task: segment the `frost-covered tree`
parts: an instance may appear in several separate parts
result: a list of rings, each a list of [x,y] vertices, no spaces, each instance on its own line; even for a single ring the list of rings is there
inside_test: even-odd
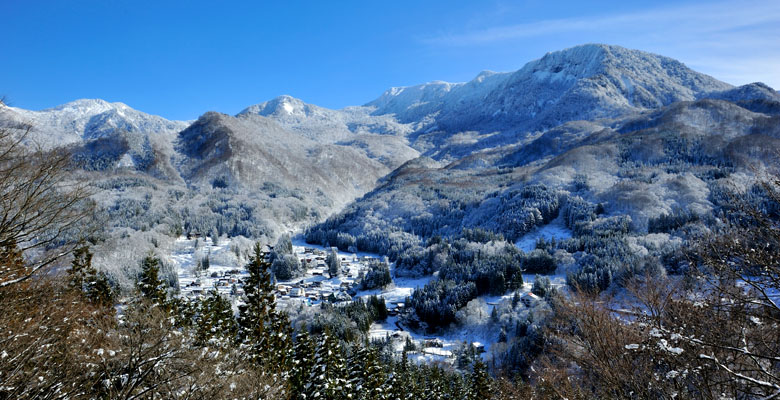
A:
[[[537,275],[535,278],[531,292],[541,297],[545,297],[552,292],[552,288],[550,280],[547,276],[543,276]]]
[[[271,278],[270,264],[266,259],[266,255],[258,241],[254,247],[254,252],[249,263],[246,267],[250,274],[244,285],[246,300],[245,304],[239,307],[239,324],[242,343],[248,348],[249,358],[254,362],[265,367],[270,371],[284,371],[290,358],[292,343],[290,322],[285,314],[278,312],[275,308],[275,298]]]
[[[69,181],[71,158],[67,151],[45,151],[32,147],[27,142],[32,126],[5,127],[0,127],[0,202],[3,216],[0,221],[0,287],[12,285],[31,278],[37,271],[53,265],[67,255],[78,245],[77,241],[93,230],[89,218],[94,215],[92,202],[87,201],[90,194],[85,184]]]
[[[148,254],[141,262],[141,273],[138,279],[137,284],[138,289],[143,297],[151,301],[155,304],[161,306],[165,304],[167,300],[167,286],[159,277],[161,260],[152,254]]]
[[[305,273],[305,269],[302,266],[298,258],[293,254],[286,254],[276,257],[272,263],[271,269],[276,279],[283,280],[287,280],[301,276]]]
[[[360,280],[360,287],[364,290],[369,290],[379,288],[383,288],[393,282],[392,281],[388,264],[385,262],[374,261],[368,263],[368,270],[364,272],[360,271],[363,274]]]
[[[331,249],[326,258],[326,263],[328,267],[328,272],[331,278],[336,277],[340,275],[341,266],[341,262],[336,248],[331,248]]]

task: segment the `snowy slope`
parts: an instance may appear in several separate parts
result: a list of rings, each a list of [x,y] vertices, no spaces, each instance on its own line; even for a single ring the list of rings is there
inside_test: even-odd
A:
[[[330,142],[347,139],[357,134],[364,134],[369,133],[387,135],[406,135],[412,131],[412,127],[407,124],[398,123],[391,115],[370,115],[370,109],[363,107],[348,107],[341,110],[333,110],[306,103],[299,99],[284,95],[266,102],[247,107],[237,115],[259,115],[271,118],[285,128],[297,132],[310,139],[321,142]]]
[[[485,133],[500,132],[498,137],[485,138],[475,137],[469,144],[455,153],[455,157],[477,150],[518,141],[526,136],[516,134],[548,129],[569,121],[612,117],[659,107],[678,101],[693,100],[712,92],[722,92],[730,90],[732,86],[690,69],[676,60],[636,50],[631,50],[616,46],[589,44],[550,53],[512,73],[483,72],[470,82],[453,84],[438,82],[403,88],[393,88],[365,106],[374,108],[374,115],[394,114],[400,122],[418,124],[417,135],[430,133],[422,138],[434,147],[433,155],[450,145],[446,140],[456,133],[474,131]],[[422,144],[416,143],[421,147],[431,148]]]
[[[134,132],[155,135],[172,135],[184,129],[190,124],[186,121],[172,121],[161,117],[140,112],[122,103],[111,103],[98,99],[81,99],[52,108],[39,111],[34,111],[11,107],[3,107],[0,111],[0,118],[6,121],[32,125],[31,138],[44,147],[53,147],[71,144],[86,140],[100,138],[116,132]]]

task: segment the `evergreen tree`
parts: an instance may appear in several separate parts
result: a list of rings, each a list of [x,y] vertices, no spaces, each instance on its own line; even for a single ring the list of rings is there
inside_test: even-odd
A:
[[[364,361],[364,367],[365,375],[361,389],[357,391],[361,396],[362,399],[369,400],[381,400],[386,398],[387,390],[385,383],[387,379],[387,375],[385,369],[381,363],[377,350],[373,348],[367,348],[367,352]]]
[[[473,364],[472,371],[470,378],[470,391],[471,399],[476,400],[483,400],[491,398],[491,386],[490,378],[487,371],[487,367],[481,359],[477,358]]]
[[[198,269],[201,271],[205,272],[209,270],[210,268],[210,249],[209,249],[206,256],[202,259],[199,262]]]
[[[327,329],[321,336],[316,351],[314,359],[314,366],[310,372],[308,382],[305,388],[304,393],[307,399],[317,399],[338,400],[348,398],[347,385],[346,365],[341,347],[337,339],[332,336]]]
[[[291,399],[297,399],[303,394],[311,372],[314,366],[315,346],[308,332],[307,328],[304,325],[297,334],[293,350],[293,359],[288,380],[290,388]]]
[[[280,255],[293,254],[293,247],[290,236],[287,234],[283,234],[277,241],[276,245],[274,247],[274,252]]]
[[[246,268],[249,274],[244,286],[246,298],[246,303],[239,307],[239,322],[242,342],[247,346],[249,358],[257,364],[262,365],[270,370],[285,371],[292,347],[290,322],[286,315],[278,313],[275,309],[275,299],[270,271],[270,264],[266,259],[266,253],[262,251],[261,245],[257,242],[254,247],[254,253]]]
[[[91,254],[86,246],[82,246],[75,249],[73,254],[74,258],[71,264],[71,268],[69,271],[71,277],[70,282],[70,286],[74,289],[80,291],[84,291],[87,272],[91,265],[92,254]]]
[[[210,291],[208,296],[199,303],[199,307],[198,314],[196,318],[196,338],[199,343],[204,344],[208,343],[213,339],[228,341],[233,341],[237,332],[237,327],[230,302],[221,296],[216,289]]]
[[[340,259],[336,250],[337,249],[332,247],[326,259],[326,262],[328,266],[328,271],[331,278],[339,276],[341,267]]]
[[[149,253],[141,262],[142,271],[137,283],[137,286],[142,296],[160,306],[166,306],[167,292],[164,282],[159,279],[159,275],[161,260]]]
[[[219,232],[216,227],[213,227],[210,232],[210,237],[212,241],[212,244],[213,246],[217,246],[219,242]]]
[[[87,246],[81,246],[74,250],[74,259],[70,270],[71,280],[70,285],[71,287],[84,293],[85,297],[95,304],[106,306],[112,305],[114,301],[114,295],[113,290],[106,276],[103,272],[98,272],[92,265],[92,256]]]

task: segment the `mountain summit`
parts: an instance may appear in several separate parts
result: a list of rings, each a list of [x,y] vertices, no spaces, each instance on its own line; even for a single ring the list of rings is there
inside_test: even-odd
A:
[[[28,124],[32,125],[31,138],[43,146],[48,147],[78,143],[82,141],[105,137],[120,132],[147,134],[155,135],[164,134],[175,134],[189,125],[188,121],[174,121],[139,111],[119,102],[112,103],[99,99],[80,99],[52,108],[39,111],[26,110],[12,107],[4,107],[0,112],[0,119],[17,123]]]
[[[367,104],[375,115],[392,114],[402,123],[422,122],[418,132],[439,132],[445,136],[468,131],[510,133],[513,137],[518,133],[544,130],[568,121],[615,117],[622,114],[659,107],[678,101],[693,100],[708,93],[730,90],[733,86],[687,68],[683,63],[667,57],[621,47],[601,44],[587,44],[549,53],[539,59],[532,61],[516,72],[506,73],[483,72],[467,83],[434,82],[422,85],[390,89],[377,99]]]

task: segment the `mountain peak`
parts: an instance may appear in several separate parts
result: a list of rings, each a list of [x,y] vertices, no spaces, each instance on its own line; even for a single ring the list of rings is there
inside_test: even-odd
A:
[[[51,108],[38,111],[27,110],[9,107],[13,115],[9,114],[8,118],[31,124],[36,141],[46,146],[64,145],[84,140],[99,138],[117,132],[139,132],[159,134],[168,134],[177,132],[185,128],[189,123],[185,121],[173,121],[138,111],[120,102],[111,103],[101,99],[79,99]]]
[[[250,106],[241,111],[238,115],[249,114],[254,114],[264,116],[270,116],[274,115],[278,116],[291,115],[305,115],[308,108],[313,107],[297,98],[287,95],[281,95],[271,100]]]

